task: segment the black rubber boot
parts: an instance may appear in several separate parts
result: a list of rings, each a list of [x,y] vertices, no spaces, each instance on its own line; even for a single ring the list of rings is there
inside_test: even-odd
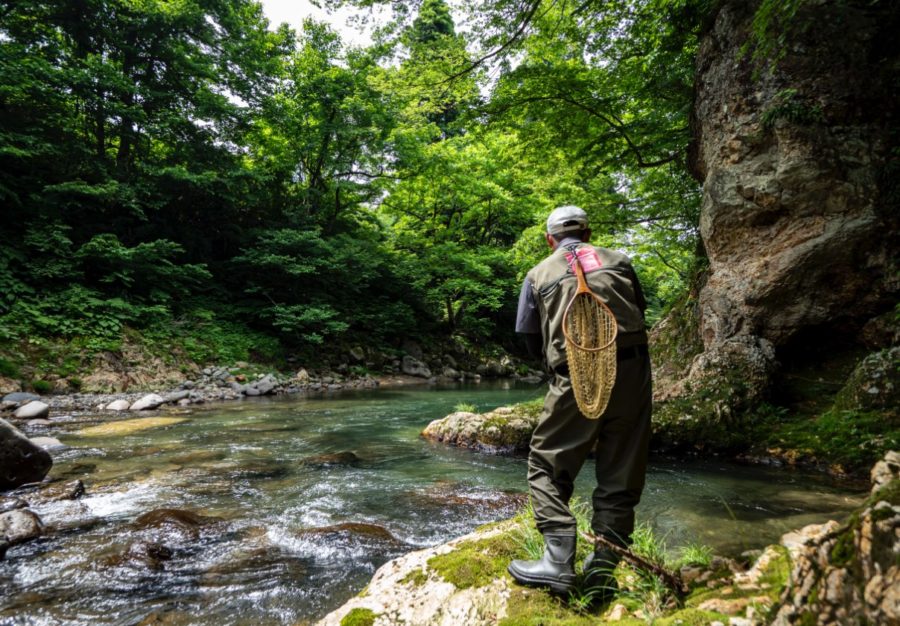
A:
[[[522,560],[514,560],[508,567],[508,571],[516,581],[523,585],[532,586],[548,587],[556,594],[565,595],[574,589],[576,578],[574,568],[576,537],[574,533],[556,533],[548,532],[544,534],[545,549],[542,559],[530,561]]]
[[[586,558],[583,565],[583,578],[581,586],[582,594],[589,597],[591,606],[598,607],[608,603],[616,594],[618,590],[618,584],[613,573],[621,558],[617,553],[607,548],[599,547]]]

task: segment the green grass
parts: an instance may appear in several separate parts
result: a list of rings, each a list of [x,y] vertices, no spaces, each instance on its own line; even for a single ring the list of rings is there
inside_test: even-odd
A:
[[[712,547],[699,544],[688,544],[679,548],[679,556],[675,564],[680,567],[687,566],[691,566],[708,567],[712,559],[713,554]]]
[[[477,406],[471,403],[462,402],[455,404],[454,411],[456,412],[460,412],[477,413],[478,411]]]

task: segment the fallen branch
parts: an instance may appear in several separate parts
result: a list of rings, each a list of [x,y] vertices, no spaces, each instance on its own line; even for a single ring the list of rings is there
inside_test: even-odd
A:
[[[632,565],[650,572],[657,577],[681,599],[687,594],[688,589],[679,575],[653,563],[635,554],[630,550],[611,541],[602,536],[582,532],[582,537],[596,547],[600,546],[610,549]]]

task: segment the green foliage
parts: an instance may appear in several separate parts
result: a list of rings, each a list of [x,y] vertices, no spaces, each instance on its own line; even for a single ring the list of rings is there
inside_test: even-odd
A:
[[[34,391],[39,394],[44,395],[50,393],[53,389],[53,385],[49,381],[41,380],[36,380],[31,382],[31,386]]]
[[[772,129],[780,119],[796,125],[807,125],[823,122],[823,113],[820,105],[811,105],[807,103],[798,94],[797,89],[785,89],[776,94],[770,107],[763,112],[761,118],[763,128]]]
[[[477,406],[471,403],[461,402],[455,405],[454,411],[461,412],[478,413]]]
[[[0,376],[11,378],[18,378],[20,375],[20,370],[18,365],[11,361],[4,358],[0,358]]]

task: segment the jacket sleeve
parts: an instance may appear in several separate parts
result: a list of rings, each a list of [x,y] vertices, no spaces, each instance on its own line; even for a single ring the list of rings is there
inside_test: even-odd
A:
[[[529,355],[534,358],[542,358],[543,343],[540,322],[540,314],[534,299],[533,288],[530,279],[526,278],[520,291],[516,320],[516,332],[522,335]]]

